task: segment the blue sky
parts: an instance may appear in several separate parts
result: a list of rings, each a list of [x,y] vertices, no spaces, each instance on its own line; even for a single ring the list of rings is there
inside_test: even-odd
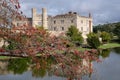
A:
[[[114,22],[119,22],[120,20],[120,0],[20,0],[21,5],[21,9],[25,15],[27,15],[29,18],[31,15],[31,8],[37,8],[38,13],[41,13],[41,8],[43,7],[47,8],[48,14],[51,15],[55,15],[69,12],[70,11],[78,12],[80,16],[81,15],[84,16],[88,16],[89,11],[91,13],[93,17],[93,21],[94,25],[107,23]]]

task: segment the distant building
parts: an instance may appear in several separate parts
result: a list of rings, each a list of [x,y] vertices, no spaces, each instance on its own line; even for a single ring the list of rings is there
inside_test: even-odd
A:
[[[86,34],[88,34],[93,31],[93,27],[92,26],[93,24],[91,14],[88,15],[88,17],[82,16],[80,15],[76,12],[69,12],[65,14],[62,14],[54,16],[48,16],[47,14],[47,10],[44,8],[42,8],[42,14],[37,14],[37,12],[35,8],[33,8],[32,11],[32,18],[28,18],[30,19],[28,20],[30,24],[34,27],[38,26],[42,26],[53,34],[57,35],[62,32],[64,32],[62,33],[66,32],[71,25],[75,26],[80,30],[78,31],[82,32],[83,37],[86,38]],[[18,22],[16,23],[17,25],[22,24],[22,22]]]

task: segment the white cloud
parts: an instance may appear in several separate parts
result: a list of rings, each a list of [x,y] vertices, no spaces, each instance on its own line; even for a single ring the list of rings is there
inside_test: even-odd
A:
[[[46,0],[20,0],[22,8],[21,6],[21,8],[26,15],[29,16],[31,15],[31,8],[37,8],[39,13],[42,12],[39,10],[43,7],[46,7],[48,11],[48,14],[53,15],[54,15],[67,12],[73,10],[71,11],[75,11],[81,14],[82,15],[86,15],[90,12],[92,13],[93,17],[94,24],[97,24],[109,22],[120,21],[120,15],[119,17],[120,12],[120,8],[118,7],[120,7],[119,2],[120,4],[120,0],[110,0],[112,1],[108,0],[48,0],[50,1]]]

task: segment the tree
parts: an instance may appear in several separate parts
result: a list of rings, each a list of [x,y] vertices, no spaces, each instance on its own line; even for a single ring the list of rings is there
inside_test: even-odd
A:
[[[20,5],[18,1],[19,0],[0,0],[0,27],[10,27],[14,26],[13,21],[16,20],[24,20],[25,18],[26,17],[22,15],[22,11],[18,10],[20,9]]]
[[[114,33],[119,39],[120,41],[120,23],[118,25],[117,23],[115,30],[114,28]]]
[[[104,32],[101,33],[102,42],[104,43],[108,43],[111,39],[111,37],[110,33],[104,31]]]
[[[18,21],[25,20],[27,19],[21,14],[23,13],[19,11],[20,5],[18,1],[19,0],[1,0],[0,5],[1,5],[0,8],[0,36],[6,43],[7,41],[9,45],[6,48],[3,44],[2,50],[1,48],[0,50],[5,52],[9,52],[10,55],[21,56],[29,56],[34,57],[38,54],[42,55],[40,56],[45,56],[53,54],[57,53],[55,52],[58,51],[62,51],[60,52],[67,51],[67,47],[66,45],[70,42],[67,39],[61,38],[54,36],[50,36],[50,34],[45,30],[41,28],[35,28],[29,25],[24,24],[23,26],[15,26],[13,23],[14,20]]]
[[[71,26],[69,29],[68,27],[67,36],[71,38],[69,39],[75,43],[79,43],[80,45],[83,41],[82,33],[80,33],[78,29],[74,26]]]
[[[1,9],[0,10],[0,37],[10,44],[6,47],[4,47],[0,48],[0,52],[8,52],[11,56],[15,55],[13,56],[31,57],[32,59],[32,60],[37,58],[37,56],[41,56],[39,57],[42,58],[46,59],[51,56],[54,58],[57,63],[56,63],[59,67],[64,68],[64,66],[65,66],[67,70],[69,66],[69,70],[70,75],[73,75],[73,78],[78,74],[73,72],[78,72],[78,68],[80,70],[81,68],[80,74],[85,74],[85,71],[89,71],[89,68],[84,66],[82,60],[80,59],[84,59],[87,61],[95,60],[97,59],[96,56],[97,52],[95,50],[93,53],[91,49],[91,51],[87,51],[84,53],[82,53],[74,48],[75,47],[67,47],[67,44],[72,43],[67,39],[63,38],[54,36],[54,35],[51,36],[46,30],[42,29],[38,29],[33,27],[29,25],[18,26],[14,26],[12,23],[13,20],[22,20],[22,18],[24,18],[19,11],[20,6],[18,0],[1,0],[0,4],[1,4],[0,8],[3,8]],[[82,39],[81,35],[76,28],[75,30],[73,26],[71,30],[70,28],[70,33],[68,32],[69,37],[72,37],[71,40],[80,42]],[[40,65],[37,61],[36,66],[37,64],[37,68],[40,68]],[[14,69],[10,67],[10,69],[15,70],[16,74],[18,72]],[[18,63],[20,61],[21,63],[22,59],[16,62]],[[26,62],[22,64],[27,66]],[[15,69],[20,68],[15,65],[13,65],[17,68]],[[18,73],[21,73],[25,70],[22,70]],[[16,17],[11,17],[14,15]],[[7,55],[9,54],[4,54],[4,53],[2,54]],[[43,72],[44,74],[44,69]],[[92,53],[94,54],[91,54]],[[71,56],[72,55],[74,56]]]
[[[15,75],[16,74],[21,74],[26,71],[27,71],[28,68],[30,63],[30,59],[28,58],[17,58],[15,59],[10,59],[8,62],[7,68],[9,71],[13,71]]]
[[[87,36],[87,43],[93,48],[98,48],[100,45],[99,36],[98,38],[97,34],[93,33],[89,33]]]
[[[100,56],[101,54],[102,58],[106,58],[109,57],[110,53],[110,49],[105,49],[101,50]]]
[[[104,31],[112,34],[116,24],[119,24],[117,23],[109,23],[101,25],[100,24],[96,26],[94,26],[93,30],[96,34],[98,31],[103,32]]]

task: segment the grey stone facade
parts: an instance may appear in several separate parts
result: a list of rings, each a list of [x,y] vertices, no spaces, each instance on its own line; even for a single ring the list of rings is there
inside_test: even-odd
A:
[[[78,12],[69,12],[65,14],[62,14],[54,16],[48,16],[47,14],[47,10],[44,8],[42,8],[42,12],[41,14],[37,14],[37,11],[34,7],[32,10],[32,16],[31,21],[29,18],[29,21],[32,25],[34,27],[38,26],[42,26],[53,34],[57,35],[58,33],[62,32],[66,32],[71,25],[75,26],[80,30],[78,31],[82,32],[83,37],[86,38],[86,34],[87,34],[93,31],[93,26],[92,28],[93,23],[92,18],[90,13],[88,16],[89,17],[82,16],[78,14],[76,13]]]

